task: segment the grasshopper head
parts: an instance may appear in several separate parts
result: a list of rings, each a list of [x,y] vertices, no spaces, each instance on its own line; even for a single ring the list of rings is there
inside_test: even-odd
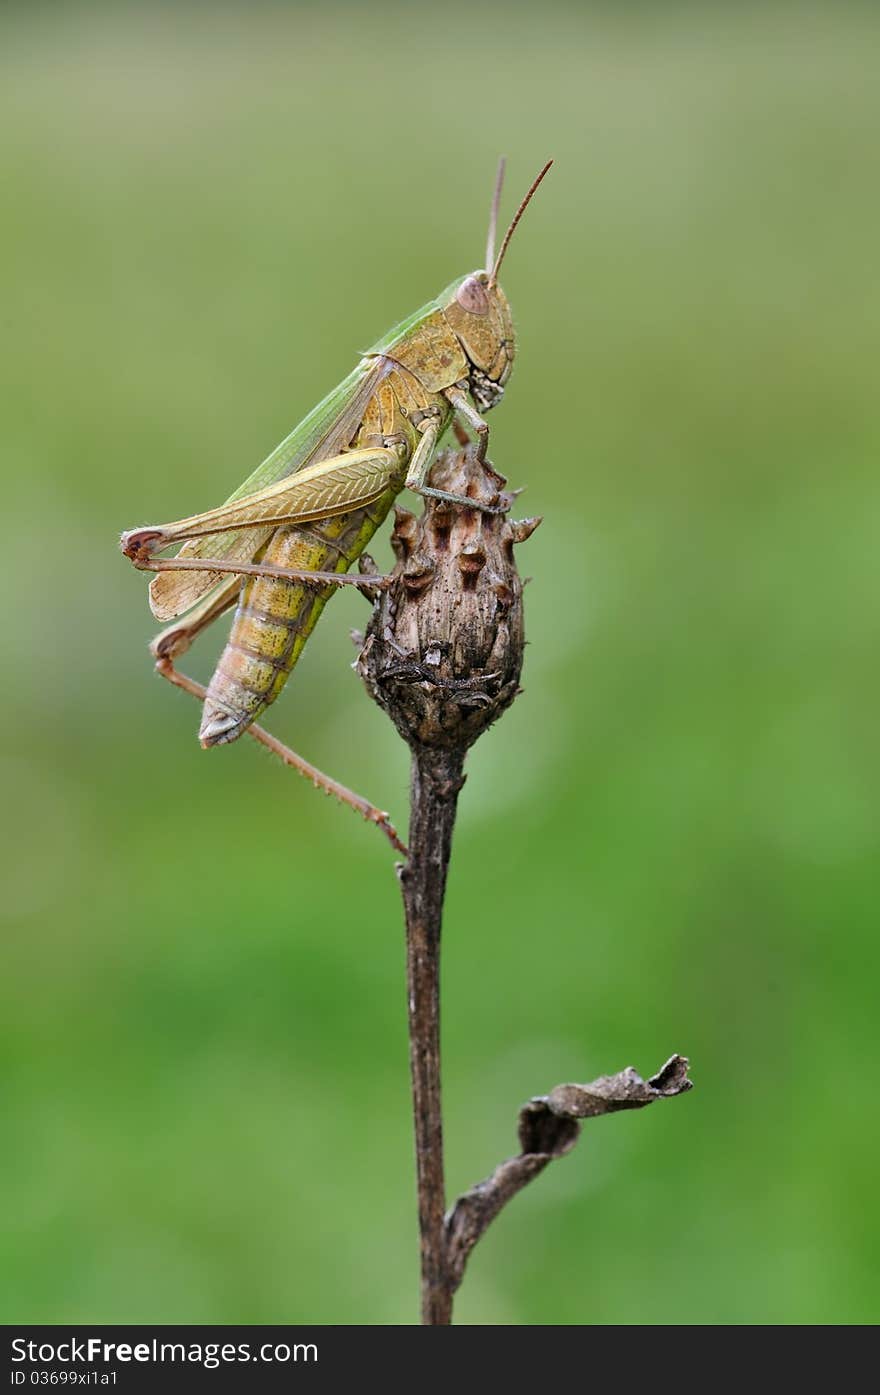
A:
[[[514,231],[526,207],[552,164],[552,160],[546,163],[533,182],[511,221],[496,258],[495,253],[496,226],[505,166],[503,158],[500,162],[492,201],[486,258],[486,270],[475,271],[452,286],[444,309],[445,317],[461,344],[470,365],[469,387],[477,409],[482,412],[498,404],[512,369],[515,352],[515,337],[509,303],[497,280],[499,270]]]
[[[445,311],[445,317],[462,345],[470,366],[469,383],[471,394],[479,411],[489,410],[500,400],[512,368],[515,351],[515,337],[509,304],[500,285],[490,283],[490,272],[476,271],[458,284]]]

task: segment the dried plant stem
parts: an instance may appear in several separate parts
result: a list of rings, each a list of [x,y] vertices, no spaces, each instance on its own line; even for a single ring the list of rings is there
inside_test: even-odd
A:
[[[578,1140],[582,1119],[638,1107],[690,1090],[686,1059],[675,1055],[647,1082],[630,1068],[586,1085],[565,1084],[524,1104],[519,1119],[520,1152],[460,1197],[446,1213],[441,1105],[440,1036],[440,951],[442,912],[457,804],[467,750],[507,708],[518,693],[524,641],[521,582],[514,559],[514,546],[530,537],[540,519],[509,520],[506,514],[514,495],[502,492],[505,481],[469,447],[438,456],[431,485],[494,511],[429,500],[420,519],[398,507],[392,541],[398,559],[388,586],[376,593],[374,612],[356,665],[372,698],[386,711],[411,750],[409,855],[399,871],[406,923],[408,1011],[421,1251],[421,1312],[424,1325],[450,1325],[453,1300],[473,1248],[499,1211],[552,1161],[567,1154]]]
[[[411,810],[409,859],[399,872],[406,921],[408,1009],[420,1233],[422,1322],[427,1325],[447,1325],[451,1322],[452,1290],[446,1271],[445,1196],[441,1096],[440,1047],[440,944],[443,902],[458,795],[462,782],[463,753],[414,749],[411,767]]]

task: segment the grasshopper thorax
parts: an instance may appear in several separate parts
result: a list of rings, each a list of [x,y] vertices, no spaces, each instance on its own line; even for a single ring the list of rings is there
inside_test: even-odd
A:
[[[490,273],[481,270],[472,273],[454,286],[444,309],[445,318],[459,341],[468,361],[470,392],[479,411],[486,411],[498,403],[512,369],[515,352],[515,337],[509,304],[500,286],[491,281]]]

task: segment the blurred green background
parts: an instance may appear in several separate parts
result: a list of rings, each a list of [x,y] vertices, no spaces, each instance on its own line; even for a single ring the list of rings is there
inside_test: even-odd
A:
[[[675,1049],[690,1054],[697,1089],[685,1101],[588,1125],[581,1146],[517,1200],[476,1251],[456,1308],[461,1323],[867,1322],[878,1318],[877,968],[878,276],[879,13],[875,6],[394,6],[5,6],[0,31],[4,667],[2,955],[2,1318],[6,1321],[409,1323],[418,1306],[400,905],[389,850],[378,834],[283,770],[249,741],[203,754],[196,706],[151,675],[145,582],[117,553],[118,532],[220,502],[379,333],[481,260],[496,156],[509,155],[508,212],[548,153],[558,161],[514,242],[504,278],[520,327],[518,369],[493,425],[493,459],[547,521],[519,558],[535,579],[527,594],[526,694],[472,755],[457,835],[445,933],[445,1108],[451,1195],[513,1151],[516,1110],[527,1095],[633,1064],[647,1076]],[[306,755],[406,819],[406,752],[349,667],[365,603],[348,592],[334,601],[268,725]],[[220,624],[189,661],[205,677],[223,640]]]

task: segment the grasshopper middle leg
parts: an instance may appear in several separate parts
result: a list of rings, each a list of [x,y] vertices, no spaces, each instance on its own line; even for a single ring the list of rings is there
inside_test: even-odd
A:
[[[445,502],[491,514],[505,511],[503,505],[497,506],[480,502],[430,486],[426,483],[433,461],[434,450],[440,434],[440,423],[435,417],[427,417],[422,427],[422,437],[412,457],[405,483],[407,487],[424,497],[434,498]],[[454,423],[457,435],[462,444],[468,444],[468,437],[461,431],[457,419]],[[486,450],[483,446],[483,456],[479,455],[479,437],[476,450],[481,463]]]

